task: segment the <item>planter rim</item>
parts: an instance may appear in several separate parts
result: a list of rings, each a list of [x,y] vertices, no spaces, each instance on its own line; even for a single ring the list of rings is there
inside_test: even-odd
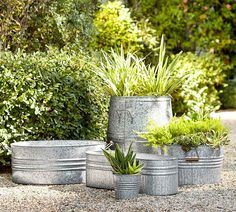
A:
[[[213,149],[219,149],[224,147],[224,145],[219,145],[221,146],[217,147],[214,148],[209,145],[200,145],[196,147],[196,148],[200,148],[198,147],[202,148],[205,147]],[[178,144],[177,144],[174,144],[170,145],[166,145],[167,148],[172,146],[181,147],[183,146]],[[194,148],[192,148],[190,151],[196,149]]]
[[[141,176],[141,173],[137,174],[117,174],[113,173],[113,175],[118,176]]]
[[[169,96],[111,96],[111,98],[116,98],[120,99],[121,98],[125,98],[129,99],[136,98],[145,99],[145,98],[160,99],[167,99],[165,100],[169,99],[168,100],[172,98]]]
[[[41,148],[47,148],[64,147],[81,147],[88,146],[101,145],[105,142],[97,140],[36,140],[34,141],[30,141],[16,142],[11,144],[11,147],[23,147],[36,148],[34,147]],[[71,143],[63,143],[65,144],[57,143],[58,142],[63,142],[61,141],[66,141]],[[44,143],[47,142],[47,144]]]
[[[103,155],[103,154],[102,150],[97,150],[95,151],[87,151],[86,154],[93,155]],[[105,156],[104,155],[104,157],[105,157]]]
[[[137,156],[136,156],[138,160],[155,161],[153,160],[158,161],[170,161],[177,160],[177,158],[172,156],[164,155],[151,154],[147,153],[137,153]]]

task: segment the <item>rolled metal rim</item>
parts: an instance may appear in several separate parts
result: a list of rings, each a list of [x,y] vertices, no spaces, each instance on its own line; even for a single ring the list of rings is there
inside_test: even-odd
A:
[[[87,150],[86,155],[99,155],[97,156],[103,155],[103,154],[102,150],[98,150],[96,151],[88,151]],[[105,157],[105,156],[104,155],[104,157]]]
[[[169,96],[111,96],[111,99],[138,99],[142,100],[149,99],[156,99],[158,102],[158,100],[162,101],[164,100],[168,101],[172,98]]]
[[[30,141],[16,142],[11,144],[11,147],[23,147],[36,148],[34,147],[41,148],[52,148],[59,147],[57,148],[66,147],[84,147],[88,146],[101,145],[105,142],[101,141],[95,140],[90,141],[92,140],[39,140],[37,141]]]
[[[156,160],[161,161],[170,161],[177,160],[177,158],[172,156],[163,155],[151,154],[142,153],[138,153],[136,157],[138,160],[142,160],[153,161],[153,160],[158,161]]]

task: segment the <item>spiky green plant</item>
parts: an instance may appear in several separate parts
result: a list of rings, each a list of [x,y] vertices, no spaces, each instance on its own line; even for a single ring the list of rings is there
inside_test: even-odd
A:
[[[126,55],[121,47],[120,53],[112,49],[110,55],[102,50],[102,59],[99,64],[92,63],[93,71],[103,80],[107,87],[108,94],[115,96],[162,96],[171,95],[181,84],[185,78],[180,78],[174,75],[174,70],[179,58],[180,52],[169,64],[169,59],[166,55],[166,49],[164,41],[164,36],[162,36],[161,40],[159,56],[159,61],[157,66],[146,65],[144,59],[145,58],[140,58],[134,53],[127,53]]]
[[[122,150],[118,144],[115,144],[115,151],[108,150],[102,149],[103,153],[111,165],[112,169],[113,169],[113,173],[121,175],[123,174],[127,174],[131,175],[138,174],[140,173],[143,167],[143,165],[138,163],[140,162],[136,160],[136,155],[132,150],[132,143],[131,143],[128,150],[127,154],[125,155],[124,151]]]

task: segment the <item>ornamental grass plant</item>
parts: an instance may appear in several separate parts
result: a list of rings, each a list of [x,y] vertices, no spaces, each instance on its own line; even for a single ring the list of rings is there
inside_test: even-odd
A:
[[[122,48],[119,52],[112,49],[110,53],[102,51],[102,58],[100,62],[92,64],[93,71],[102,79],[106,86],[106,91],[112,96],[165,96],[170,95],[178,88],[179,88],[185,77],[179,78],[174,73],[175,67],[179,59],[181,52],[170,62],[168,57],[166,55],[166,49],[164,41],[164,36],[162,36],[159,51],[158,66],[146,65],[144,58],[139,58],[135,53],[129,53],[125,54]]]

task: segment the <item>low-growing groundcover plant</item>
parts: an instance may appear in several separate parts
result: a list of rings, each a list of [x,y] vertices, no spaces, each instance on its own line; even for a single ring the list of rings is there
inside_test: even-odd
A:
[[[105,135],[107,119],[107,115],[108,97],[104,94],[102,84],[98,77],[91,71],[86,62],[87,57],[83,52],[63,51],[52,49],[46,53],[38,52],[31,54],[27,54],[21,51],[15,54],[8,52],[1,52],[0,55],[0,164],[9,164],[10,158],[10,143],[25,140],[79,139],[102,139]]]
[[[140,133],[140,137],[147,139],[149,145],[156,147],[160,146],[164,151],[166,146],[174,144],[182,145],[183,150],[188,151],[201,145],[207,145],[213,147],[211,148],[216,148],[222,145],[225,145],[229,143],[228,136],[228,129],[226,129],[218,119],[207,118],[197,119],[191,119],[184,117],[179,117],[181,118],[173,117],[168,126],[159,126],[153,123],[150,123],[147,128],[147,132],[143,133]]]
[[[143,165],[138,163],[140,162],[136,160],[136,154],[133,152],[132,147],[132,143],[131,143],[128,149],[128,151],[126,155],[117,143],[116,145],[115,143],[115,151],[109,150],[103,150],[103,153],[111,165],[114,174],[123,175],[129,175],[140,174],[141,171],[143,167]]]
[[[99,64],[94,63],[92,64],[93,70],[103,81],[105,83],[107,92],[108,93],[113,96],[163,96],[170,95],[178,88],[179,88],[185,77],[181,76],[181,78],[174,74],[175,66],[179,58],[181,53],[179,53],[170,63],[168,57],[166,57],[166,49],[164,41],[164,36],[162,36],[160,47],[158,62],[158,66],[145,65],[144,58],[140,58],[135,55],[136,54],[130,53],[125,54],[122,48],[120,52],[118,53],[112,49],[110,54],[103,52],[103,57]]]

